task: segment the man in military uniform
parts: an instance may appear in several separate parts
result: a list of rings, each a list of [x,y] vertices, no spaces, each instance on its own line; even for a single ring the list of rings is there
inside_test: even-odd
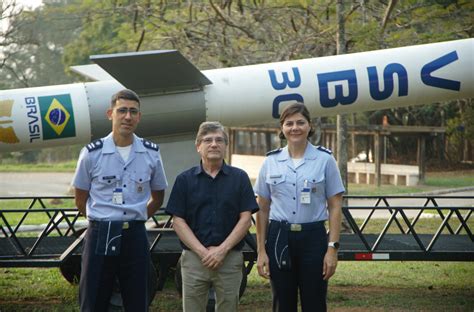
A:
[[[163,203],[164,193],[167,183],[158,146],[133,134],[141,118],[139,97],[133,91],[125,89],[113,95],[110,107],[107,111],[108,119],[112,121],[112,131],[108,136],[87,145],[80,154],[73,183],[75,190],[75,202],[79,210],[90,222],[84,242],[79,294],[81,311],[107,311],[115,278],[119,280],[123,303],[126,311],[146,311],[148,307],[147,285],[150,257],[145,225],[145,221],[155,213]]]

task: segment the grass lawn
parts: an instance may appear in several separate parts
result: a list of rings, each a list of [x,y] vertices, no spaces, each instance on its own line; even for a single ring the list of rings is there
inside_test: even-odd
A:
[[[328,300],[329,311],[474,311],[474,263],[436,262],[346,262],[340,261],[336,275],[330,281]],[[58,269],[0,268],[0,311],[78,311],[77,300],[77,286],[71,285],[63,279]],[[248,285],[244,295],[241,299],[240,311],[271,311],[271,292],[269,282],[258,277],[255,267],[248,277]],[[151,311],[181,311],[181,300],[170,278],[162,291],[158,292],[152,304]]]
[[[442,189],[450,189],[466,187],[474,187],[474,170],[467,170],[463,171],[435,172],[427,172],[424,185],[410,186],[381,185],[379,188],[373,185],[357,184],[349,183],[349,195],[399,195],[434,191]]]
[[[47,163],[27,164],[2,164],[0,167],[0,172],[74,172],[77,164],[77,160],[71,160],[71,161],[52,164]]]

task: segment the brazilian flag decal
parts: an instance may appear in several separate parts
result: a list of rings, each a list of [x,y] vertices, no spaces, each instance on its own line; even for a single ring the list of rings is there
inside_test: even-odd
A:
[[[69,94],[39,97],[38,100],[40,108],[43,133],[43,140],[57,139],[59,138],[76,137],[74,115],[71,98]]]

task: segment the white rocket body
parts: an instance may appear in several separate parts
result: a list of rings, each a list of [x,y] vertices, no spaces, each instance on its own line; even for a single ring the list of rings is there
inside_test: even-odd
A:
[[[194,133],[201,122],[207,120],[219,120],[226,126],[240,126],[260,124],[275,121],[284,106],[293,101],[303,101],[309,109],[312,116],[327,116],[342,113],[358,112],[413,105],[429,104],[435,102],[474,97],[474,39],[453,41],[360,53],[273,63],[209,70],[200,72],[190,64],[183,64],[178,51],[158,51],[97,57],[97,62],[105,71],[95,65],[96,74],[93,78],[101,81],[73,84],[0,91],[0,151],[19,151],[74,144],[85,144],[92,140],[106,135],[112,129],[105,115],[112,94],[125,87],[138,91],[141,99],[142,120],[137,131],[138,135],[146,137],[154,136],[169,137]],[[194,80],[179,85],[174,83],[186,78],[188,72],[196,75]],[[133,60],[149,69],[147,73],[134,67]],[[175,75],[171,82],[166,80],[169,72]],[[127,68],[124,64],[124,59],[133,63]],[[175,63],[171,64],[167,56],[174,57]],[[137,90],[142,85],[149,86]],[[110,65],[106,61],[116,62]],[[154,59],[157,65],[153,68]]]

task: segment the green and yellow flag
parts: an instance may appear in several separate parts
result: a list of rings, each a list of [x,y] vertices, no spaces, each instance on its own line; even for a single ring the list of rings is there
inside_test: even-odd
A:
[[[57,139],[60,138],[73,137],[76,135],[75,130],[75,123],[72,102],[69,94],[60,95],[39,97],[38,98],[39,106],[40,106],[42,126],[43,130],[43,140]]]

